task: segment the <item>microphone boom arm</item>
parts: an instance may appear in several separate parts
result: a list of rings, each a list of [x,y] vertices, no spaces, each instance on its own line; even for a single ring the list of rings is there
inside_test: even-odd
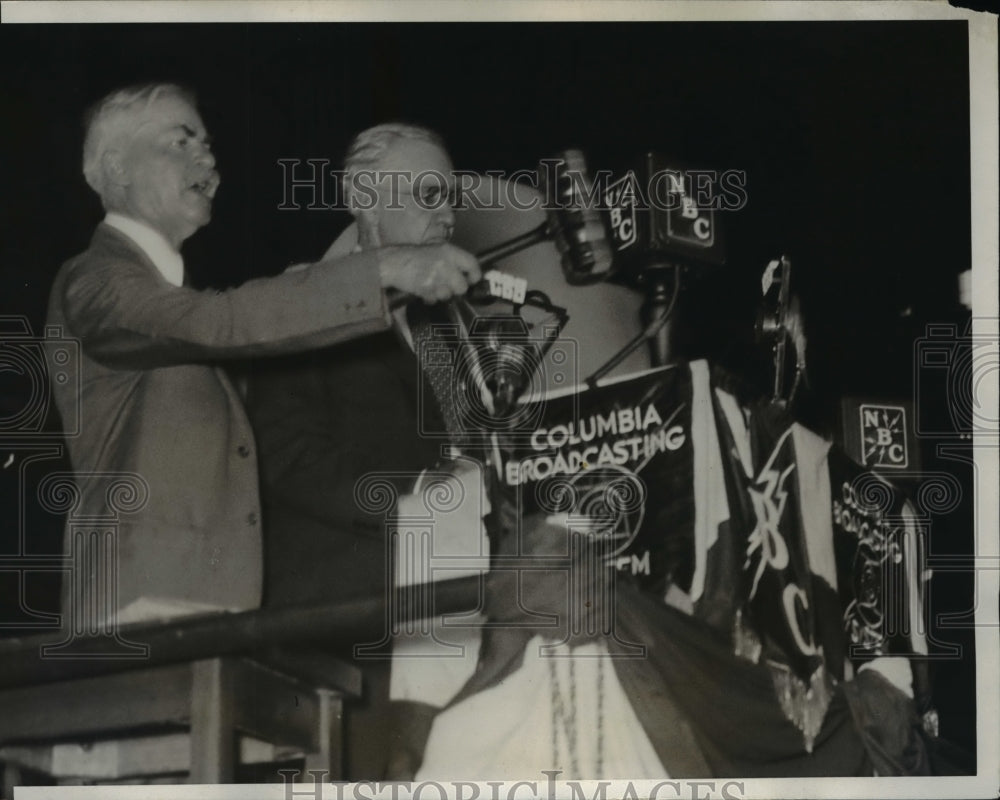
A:
[[[539,243],[551,239],[555,234],[556,227],[551,220],[547,220],[534,228],[498,244],[480,251],[475,254],[481,266],[486,267]],[[418,299],[416,295],[389,289],[387,293],[390,311],[394,311]],[[485,278],[470,287],[466,295],[474,300],[486,299],[490,298],[489,282]]]

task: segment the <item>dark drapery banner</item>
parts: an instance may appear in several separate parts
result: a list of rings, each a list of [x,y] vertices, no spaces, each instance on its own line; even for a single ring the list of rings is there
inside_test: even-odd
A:
[[[503,462],[493,489],[494,511],[489,522],[496,557],[563,558],[544,569],[510,570],[485,600],[487,615],[498,627],[485,628],[479,668],[451,705],[496,683],[521,666],[524,645],[536,634],[571,643],[603,636],[629,700],[669,775],[679,777],[712,775],[785,776],[928,774],[930,769],[924,733],[912,700],[878,673],[869,671],[844,680],[845,618],[837,585],[851,587],[852,566],[841,556],[818,565],[817,533],[834,536],[835,493],[811,485],[846,480],[840,455],[827,466],[828,444],[795,425],[781,410],[765,404],[742,409],[723,387],[726,378],[697,364],[685,364],[527,407],[517,429],[499,439]],[[567,593],[558,573],[568,571],[571,583],[586,585],[581,595]],[[571,606],[581,596],[594,626],[579,625],[580,609]],[[889,581],[899,603],[907,597],[907,583]],[[725,414],[719,399],[727,397],[739,415]],[[711,484],[700,473],[708,464]]]
[[[686,591],[690,588],[695,556],[694,444],[692,438],[692,381],[689,366],[682,365],[587,391],[525,404],[516,428],[501,437],[503,464],[498,490],[523,515],[566,514],[570,522],[590,526],[592,534],[604,538],[616,570],[653,595],[663,596],[671,583],[678,583]]]

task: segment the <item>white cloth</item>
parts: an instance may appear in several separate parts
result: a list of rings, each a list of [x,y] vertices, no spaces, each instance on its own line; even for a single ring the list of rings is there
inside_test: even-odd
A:
[[[171,598],[142,597],[123,608],[117,612],[116,620],[118,625],[128,625],[138,623],[163,622],[175,618],[217,613],[227,611],[236,611],[240,609],[227,609],[217,605]],[[99,621],[103,624],[103,619]]]
[[[500,780],[542,776],[542,770],[562,769],[560,780],[610,778],[652,779],[669,777],[629,702],[604,646],[593,642],[570,651],[564,644],[554,648],[538,635],[526,645],[522,667],[495,686],[474,695],[439,714],[433,724],[417,780]],[[566,712],[575,714],[575,752],[580,775],[574,775],[569,754],[571,744],[564,725],[554,720],[553,710],[555,691],[559,692]],[[602,720],[598,720],[596,697],[603,691]],[[570,712],[571,685],[577,701]],[[557,687],[552,682],[551,667],[555,667]],[[570,680],[571,662],[575,678]],[[559,754],[553,753],[556,740]],[[599,741],[602,754],[598,762]]]
[[[411,493],[401,496],[396,508],[397,540],[396,586],[412,586],[489,573],[490,546],[483,519],[491,511],[481,464],[473,459],[458,458],[438,469],[422,473]],[[479,656],[481,615],[470,614],[463,617],[434,615],[414,622],[394,635],[390,691],[390,699],[416,701],[439,707],[445,706],[473,674]],[[442,508],[441,496],[446,493],[460,502]],[[433,610],[429,597],[427,609]]]
[[[882,656],[864,664],[858,669],[859,673],[866,670],[870,670],[878,672],[897,688],[909,697],[913,699],[912,670],[909,660],[905,657],[893,656]]]
[[[443,709],[472,676],[477,665],[481,641],[480,625],[486,620],[480,615],[474,614],[461,619],[438,616],[420,621],[420,625],[412,632],[402,631],[393,638],[393,657],[390,681],[390,699],[396,701],[416,701]],[[446,624],[450,622],[461,622],[460,626]]]
[[[796,465],[796,477],[799,494],[799,505],[810,571],[824,580],[835,592],[838,588],[831,508],[831,490],[827,458],[832,443],[796,423],[791,426]]]
[[[692,388],[692,407],[691,438],[693,450],[693,475],[695,506],[695,562],[689,597],[690,602],[698,602],[704,592],[709,551],[717,541],[719,526],[730,517],[726,493],[721,452],[712,405],[709,368],[705,360],[690,361]],[[671,583],[670,588],[677,594],[680,590]],[[673,606],[679,604],[668,600]]]
[[[424,470],[417,479],[412,491],[399,497],[395,511],[398,541],[395,586],[402,587],[483,574],[489,571],[490,546],[483,519],[492,511],[483,474],[483,465],[475,459],[459,456],[433,470]]]
[[[161,234],[146,224],[111,211],[106,216],[104,222],[129,237],[139,246],[165,279],[173,285],[179,287],[183,285],[184,268],[183,259],[179,252],[172,247]]]

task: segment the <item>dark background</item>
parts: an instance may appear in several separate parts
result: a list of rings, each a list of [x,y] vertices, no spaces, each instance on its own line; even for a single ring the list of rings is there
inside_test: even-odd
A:
[[[970,267],[968,50],[964,22],[875,22],[871,23],[416,24],[3,26],[0,30],[0,183],[4,194],[0,233],[0,314],[22,315],[40,333],[49,285],[60,263],[85,248],[102,211],[80,174],[81,114],[87,105],[118,86],[159,79],[195,88],[223,178],[211,225],[187,242],[184,258],[197,284],[223,286],[318,257],[348,219],[342,211],[278,211],[283,191],[278,158],[328,158],[337,165],[352,134],[376,122],[401,119],[428,125],[443,134],[458,169],[531,169],[539,158],[569,147],[583,147],[593,168],[617,168],[650,148],[702,167],[746,170],[749,205],[726,219],[730,247],[728,267],[690,277],[681,310],[685,354],[707,356],[739,370],[760,363],[751,342],[762,265],[782,252],[792,256],[810,343],[810,390],[799,412],[815,429],[836,433],[838,401],[844,394],[913,399],[913,345],[929,321],[964,321],[956,296],[956,275]],[[944,733],[970,747],[974,736],[974,668],[968,629],[939,635],[964,647],[965,658],[937,662],[936,683]],[[934,523],[932,550],[939,553],[971,552],[971,490],[959,510]],[[932,602],[938,612],[967,609],[971,574],[936,577]],[[2,552],[15,552],[19,488],[13,467],[3,472]],[[28,528],[33,552],[59,552],[59,523],[49,520]],[[9,371],[3,378],[0,412],[8,416],[19,408],[28,386]],[[53,608],[52,582],[41,575],[28,590],[36,608]],[[0,580],[0,602],[16,616],[16,587]],[[944,467],[970,486],[970,472],[949,461]],[[935,468],[931,446],[925,446],[924,467]]]

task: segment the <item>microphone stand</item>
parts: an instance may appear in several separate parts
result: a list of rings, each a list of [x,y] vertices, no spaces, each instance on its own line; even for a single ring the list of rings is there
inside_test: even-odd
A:
[[[641,278],[647,287],[647,296],[641,310],[641,320],[646,329],[646,337],[650,350],[651,366],[656,367],[666,366],[672,362],[673,358],[671,317],[680,287],[680,266],[665,263],[657,263],[646,268]],[[668,289],[668,281],[673,283],[673,290]]]
[[[645,328],[631,340],[615,355],[584,381],[591,388],[595,388],[599,380],[615,368],[645,342],[650,344],[652,367],[668,366],[672,359],[669,324],[680,292],[681,270],[680,266],[663,264],[651,269],[650,274],[655,275],[652,281],[646,282],[649,287],[646,300],[641,310],[642,320]],[[673,287],[671,292],[666,289],[666,282],[671,271],[673,272]]]

